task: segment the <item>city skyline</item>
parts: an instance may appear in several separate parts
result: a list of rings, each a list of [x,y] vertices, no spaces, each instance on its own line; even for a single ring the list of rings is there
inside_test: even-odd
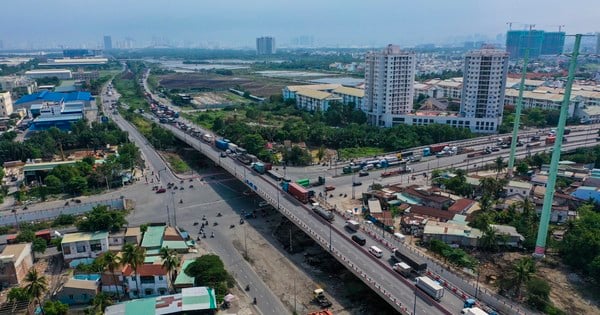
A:
[[[334,0],[323,3],[311,0],[300,3],[284,1],[264,0],[254,3],[233,0],[204,4],[186,0],[165,8],[163,2],[153,1],[133,4],[108,0],[99,4],[57,0],[54,5],[31,11],[32,6],[40,8],[36,0],[5,3],[6,12],[13,12],[0,20],[0,28],[12,30],[1,35],[5,49],[56,47],[93,48],[102,47],[103,35],[111,35],[114,43],[135,40],[135,47],[162,45],[182,47],[231,48],[253,48],[255,38],[267,34],[276,37],[281,47],[292,46],[301,36],[314,38],[313,46],[328,47],[382,47],[389,43],[395,43],[405,47],[428,43],[443,44],[471,40],[495,40],[498,34],[504,34],[508,28],[507,22],[513,22],[512,29],[523,29],[527,23],[536,24],[536,29],[554,31],[562,24],[567,34],[595,32],[600,28],[594,14],[599,5],[590,0],[577,0],[567,3],[556,1],[530,1],[523,4],[516,0],[510,0],[499,3],[480,3],[474,0],[448,3],[430,0],[408,3],[386,0],[370,3]],[[28,15],[28,22],[23,24],[23,14]],[[49,20],[50,15],[60,17]]]

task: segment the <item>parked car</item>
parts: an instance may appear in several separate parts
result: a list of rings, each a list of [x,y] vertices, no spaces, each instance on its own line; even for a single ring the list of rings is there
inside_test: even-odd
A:
[[[353,182],[352,185],[355,186],[361,186],[362,184],[362,182]]]
[[[369,172],[362,170],[359,172],[359,177],[364,177],[369,175]]]
[[[156,191],[157,194],[161,193],[165,193],[166,191],[166,189],[164,188],[160,188],[157,190]]]

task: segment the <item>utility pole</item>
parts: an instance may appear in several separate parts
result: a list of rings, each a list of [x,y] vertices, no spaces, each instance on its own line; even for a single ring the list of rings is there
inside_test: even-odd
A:
[[[527,66],[529,57],[530,45],[530,41],[532,33],[532,30],[535,25],[530,25],[528,39],[528,45],[525,51],[523,62],[523,66],[519,89],[519,90],[513,127],[509,159],[507,173],[507,178],[512,178],[515,160],[516,148],[521,115],[522,107],[523,96],[527,71]]]
[[[571,57],[567,81],[565,88],[563,100],[561,107],[555,142],[553,148],[552,156],[548,176],[546,191],[544,198],[543,205],[538,232],[535,250],[532,257],[542,259],[545,255],[545,250],[549,223],[551,214],[551,210],[558,169],[558,165],[560,158],[560,154],[568,112],[572,87],[577,64],[577,59],[579,52],[582,34],[576,34],[574,47]]]

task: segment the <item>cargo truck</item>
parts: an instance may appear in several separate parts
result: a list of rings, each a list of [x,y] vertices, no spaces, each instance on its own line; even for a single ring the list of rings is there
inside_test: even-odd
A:
[[[437,145],[433,145],[429,147],[424,148],[423,151],[423,156],[429,156],[434,155],[439,152],[440,152],[445,149],[444,148],[448,146],[447,144],[441,144]]]
[[[283,190],[293,196],[301,202],[304,203],[308,203],[309,199],[309,191],[307,190],[303,187],[295,183],[283,181],[281,186]]]
[[[223,140],[220,139],[215,141],[215,147],[222,150],[227,150],[228,148],[228,142],[227,142],[224,140]]]
[[[344,174],[349,174],[358,172],[363,168],[359,165],[351,165],[343,167],[343,170],[342,170]]]
[[[547,145],[554,144],[556,140],[556,137],[554,136],[548,136],[545,141],[546,146]]]
[[[261,174],[265,174],[265,172],[271,170],[272,166],[272,164],[270,163],[257,162],[253,164],[252,163],[252,168],[256,171]]]
[[[334,221],[335,217],[332,211],[327,210],[320,206],[314,206],[313,209],[313,211],[326,220],[330,222]]]
[[[247,156],[249,155],[242,154],[238,154],[236,157],[240,162],[246,165],[250,165],[252,162],[252,160]]]
[[[297,180],[296,183],[304,187],[310,187],[319,186],[325,184],[325,178],[321,176],[319,176],[316,182],[310,182],[310,179],[306,178]]]
[[[397,260],[401,262],[404,262],[410,266],[416,271],[419,273],[422,273],[426,271],[427,267],[427,263],[417,258],[413,258],[406,255],[401,252],[397,249],[393,249],[393,257]]]
[[[392,268],[397,272],[406,277],[410,276],[412,269],[409,265],[403,262],[399,262],[399,263],[394,264]]]
[[[416,287],[417,287],[429,295],[433,298],[438,301],[443,297],[444,293],[444,288],[437,282],[433,280],[428,277],[417,277],[416,280]]]
[[[354,220],[347,220],[346,223],[345,227],[353,231],[358,231],[360,227],[360,223]]]

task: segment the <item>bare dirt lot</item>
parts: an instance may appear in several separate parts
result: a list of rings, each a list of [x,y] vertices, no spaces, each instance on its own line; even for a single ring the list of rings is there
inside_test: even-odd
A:
[[[268,78],[231,76],[219,76],[210,74],[196,73],[178,73],[160,76],[159,81],[161,85],[168,89],[191,89],[205,91],[222,91],[239,86],[248,91],[252,94],[258,96],[267,97],[274,94],[279,94],[285,85],[285,82]]]

